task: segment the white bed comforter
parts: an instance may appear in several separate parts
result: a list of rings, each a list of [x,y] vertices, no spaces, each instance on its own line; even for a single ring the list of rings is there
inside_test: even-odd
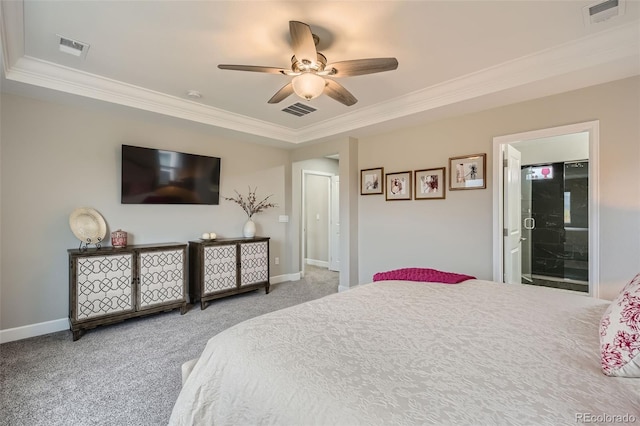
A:
[[[245,321],[211,338],[175,403],[170,425],[247,425],[262,424],[285,425],[348,425],[478,424],[550,425],[575,424],[578,419],[611,420],[611,416],[633,416],[640,424],[640,379],[612,378],[600,373],[598,322],[609,303],[563,290],[471,280],[455,285],[398,281],[378,282]]]

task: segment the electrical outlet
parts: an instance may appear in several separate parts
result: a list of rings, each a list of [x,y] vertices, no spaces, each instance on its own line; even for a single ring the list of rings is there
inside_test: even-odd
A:
[[[279,257],[275,257],[275,264],[278,265],[279,265],[279,261],[280,261]]]

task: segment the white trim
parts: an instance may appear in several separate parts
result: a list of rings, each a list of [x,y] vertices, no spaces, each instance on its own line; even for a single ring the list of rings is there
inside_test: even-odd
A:
[[[340,285],[338,288],[338,292],[344,292],[352,289],[359,286],[364,284],[356,284],[354,285],[348,286],[344,286]]]
[[[39,336],[70,329],[69,318],[63,318],[61,319],[55,320],[34,324],[8,329],[4,330],[0,330],[0,344],[23,339]]]
[[[306,264],[324,268],[327,268],[327,270],[329,266],[329,262],[328,261],[324,261],[313,259],[306,258],[305,261]]]
[[[586,122],[495,137],[493,139],[493,280],[503,282],[504,267],[502,230],[504,226],[503,221],[503,182],[502,163],[504,145],[525,140],[539,139],[573,133],[588,132],[589,136],[589,296],[599,297],[600,269],[600,246],[599,211],[600,207],[599,192],[599,120]]]
[[[70,329],[69,318],[63,318],[61,319],[34,324],[8,329],[0,330],[0,344],[39,336],[66,330]],[[280,275],[270,277],[270,284],[275,284],[292,281],[296,281],[301,279],[301,272]]]
[[[284,282],[292,281],[296,281],[301,279],[301,274],[302,273],[298,272],[296,273],[286,274],[270,277],[270,284],[276,284]]]
[[[637,22],[633,22],[591,34],[573,41],[500,64],[454,79],[401,96],[391,101],[365,107],[332,119],[298,129],[281,126],[182,99],[41,60],[24,55],[24,17],[22,11],[23,1],[0,2],[0,31],[2,38],[5,74],[7,79],[163,114],[241,132],[296,144],[333,136],[390,120],[477,98],[481,96],[511,89],[604,64],[637,57],[640,50],[640,40],[637,36]]]

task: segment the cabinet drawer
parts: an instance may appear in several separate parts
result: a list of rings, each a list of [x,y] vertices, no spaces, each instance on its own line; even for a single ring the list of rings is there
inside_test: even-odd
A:
[[[143,309],[168,302],[181,301],[185,298],[184,259],[184,249],[178,249],[174,250],[141,252],[139,259],[139,292],[138,297],[139,309]]]
[[[127,254],[85,257],[76,259],[76,275],[75,320],[83,320],[110,314],[128,312],[134,310],[133,293],[133,258],[131,253]]]

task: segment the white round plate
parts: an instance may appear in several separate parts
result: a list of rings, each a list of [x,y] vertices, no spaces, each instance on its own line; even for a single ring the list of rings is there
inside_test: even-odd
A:
[[[75,236],[81,241],[87,243],[96,243],[99,241],[104,241],[106,234],[106,224],[103,217],[95,209],[89,208],[77,208],[70,215],[69,221],[71,229]]]

